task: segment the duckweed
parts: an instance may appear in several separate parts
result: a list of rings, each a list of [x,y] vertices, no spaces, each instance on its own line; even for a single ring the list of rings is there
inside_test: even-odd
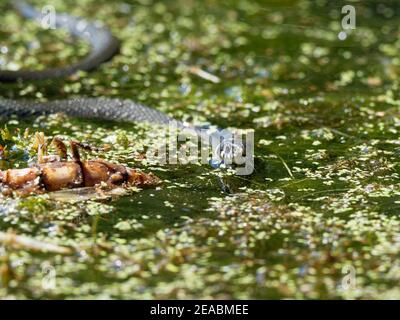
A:
[[[54,0],[55,9],[105,22],[121,41],[120,53],[91,73],[81,72],[67,79],[27,83],[0,84],[0,93],[3,97],[45,100],[86,96],[127,98],[152,106],[177,118],[197,123],[206,121],[224,127],[255,128],[255,172],[249,176],[237,177],[222,170],[191,164],[159,165],[143,157],[150,143],[163,137],[166,129],[147,125],[73,119],[62,115],[45,116],[34,119],[12,119],[2,121],[1,145],[7,148],[2,152],[1,169],[24,166],[36,156],[32,146],[33,132],[41,131],[47,137],[58,136],[108,147],[109,151],[101,154],[84,154],[86,158],[101,156],[109,160],[153,172],[164,180],[163,185],[153,190],[133,190],[129,195],[113,199],[89,200],[61,204],[45,195],[21,199],[3,199],[0,205],[0,229],[73,249],[73,253],[68,255],[19,249],[6,244],[0,247],[0,298],[120,298],[124,299],[257,298],[360,299],[399,298],[400,232],[399,147],[400,143],[399,90],[399,5],[394,1],[355,1],[358,26],[341,41],[338,36],[341,31],[341,7],[331,1],[201,1],[80,1],[79,5],[69,1]],[[43,30],[32,22],[23,20],[3,1],[0,5],[5,17],[0,22],[0,68],[13,70],[23,68],[37,69],[71,63],[82,57],[90,50],[86,44],[69,38],[63,31]],[[43,280],[49,265],[56,272],[55,286],[44,286]],[[38,7],[48,2],[35,0]]]

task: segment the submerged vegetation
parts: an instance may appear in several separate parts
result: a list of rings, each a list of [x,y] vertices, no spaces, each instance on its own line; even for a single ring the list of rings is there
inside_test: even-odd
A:
[[[220,126],[255,130],[255,170],[252,175],[239,177],[206,166],[182,164],[162,166],[147,162],[142,152],[155,139],[153,126],[73,119],[62,115],[45,116],[34,119],[14,119],[2,121],[0,169],[24,167],[35,152],[31,147],[34,131],[111,148],[101,156],[111,161],[153,172],[165,182],[154,190],[134,190],[130,195],[111,200],[53,201],[49,195],[3,199],[0,203],[0,298],[385,298],[400,298],[400,217],[399,160],[400,152],[399,76],[400,70],[400,9],[396,1],[354,1],[357,12],[357,26],[342,42],[338,37],[341,27],[341,6],[328,0],[308,1],[187,1],[102,1],[86,0],[80,1],[53,1],[57,10],[102,21],[108,25],[122,42],[119,54],[94,72],[78,74],[65,80],[0,84],[0,95],[9,98],[45,100],[86,96],[127,98],[155,107],[179,119],[201,122],[207,121]],[[0,23],[0,69],[37,68],[72,63],[90,50],[85,43],[76,42],[58,30],[43,30],[33,22],[23,20],[3,1],[0,5],[4,15]],[[229,187],[231,195],[221,190],[221,182]],[[40,7],[49,1],[31,1]],[[158,128],[161,138],[164,128]]]

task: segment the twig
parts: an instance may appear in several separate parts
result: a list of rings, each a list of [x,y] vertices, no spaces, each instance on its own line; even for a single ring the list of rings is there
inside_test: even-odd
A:
[[[276,154],[277,157],[279,158],[286,169],[288,173],[291,178],[294,178],[294,176],[291,170],[283,158]]]
[[[195,66],[189,67],[189,72],[198,76],[206,80],[210,81],[214,83],[219,83],[221,82],[220,78]]]
[[[29,237],[21,235],[17,235],[11,232],[0,232],[0,242],[4,245],[10,246],[19,249],[24,249],[41,252],[48,252],[62,254],[71,254],[75,251],[71,248],[50,243],[42,241]]]

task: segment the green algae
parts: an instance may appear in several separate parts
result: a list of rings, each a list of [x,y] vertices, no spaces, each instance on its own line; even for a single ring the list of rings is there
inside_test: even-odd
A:
[[[74,249],[74,254],[64,256],[5,247],[0,249],[1,277],[0,295],[4,298],[125,298],[399,298],[400,193],[399,188],[399,81],[399,5],[386,0],[381,6],[371,1],[355,2],[358,25],[345,41],[339,41],[341,6],[327,1],[202,1],[117,1],[111,2],[86,0],[77,5],[70,1],[53,1],[57,9],[106,22],[121,41],[120,53],[94,72],[78,74],[65,80],[0,85],[1,96],[44,100],[84,96],[129,98],[152,106],[182,120],[207,121],[224,127],[255,128],[255,171],[251,176],[237,177],[199,165],[158,165],[147,161],[142,154],[154,139],[152,126],[72,119],[60,115],[3,122],[9,128],[2,138],[9,149],[8,160],[1,163],[2,169],[26,165],[27,157],[32,155],[30,135],[24,136],[25,128],[68,139],[73,138],[96,145],[110,145],[110,151],[100,155],[110,160],[155,173],[165,181],[162,186],[148,190],[137,190],[131,195],[110,201],[86,201],[66,204],[53,201],[45,195],[22,200],[8,199],[1,202],[0,228]],[[63,65],[84,56],[88,49],[84,43],[70,42],[61,31],[45,31],[19,17],[3,2],[0,8],[6,12],[0,35],[0,67],[7,69],[23,67],[40,69],[45,65]],[[47,265],[56,271],[56,284],[51,289],[43,285]],[[193,65],[221,79],[217,84],[190,71]],[[228,195],[220,189],[221,179],[234,194]],[[42,44],[33,51],[27,50],[31,41]],[[165,134],[165,128],[158,128],[159,137]],[[351,270],[350,286],[345,285]]]

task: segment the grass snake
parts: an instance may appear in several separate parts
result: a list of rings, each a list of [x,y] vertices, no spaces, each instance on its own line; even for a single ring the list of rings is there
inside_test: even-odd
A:
[[[61,112],[70,116],[81,118],[88,118],[129,122],[146,122],[163,125],[170,123],[173,119],[166,114],[157,110],[137,103],[131,100],[124,100],[116,98],[85,98],[59,100],[44,102],[39,102],[28,100],[17,100],[0,98],[0,117],[6,118],[13,114],[22,117],[43,114],[48,114]],[[74,64],[63,67],[35,71],[31,70],[22,70],[16,71],[0,70],[0,82],[13,82],[17,81],[51,79],[69,76],[80,70],[90,71],[111,58],[118,52],[119,42],[112,34],[108,28],[95,22],[90,22],[85,19],[57,13],[55,21],[55,27],[65,29],[72,35],[90,43],[91,51],[86,57]],[[203,127],[188,124],[175,120],[178,127],[188,127],[196,131],[202,140],[212,138],[221,141],[218,145],[218,150],[213,150],[213,158],[209,163],[214,167],[219,167],[223,162],[221,154],[226,137],[230,136],[229,131],[217,129],[205,132]],[[24,1],[16,0],[13,4],[14,8],[25,18],[38,20],[42,19],[42,13]]]

